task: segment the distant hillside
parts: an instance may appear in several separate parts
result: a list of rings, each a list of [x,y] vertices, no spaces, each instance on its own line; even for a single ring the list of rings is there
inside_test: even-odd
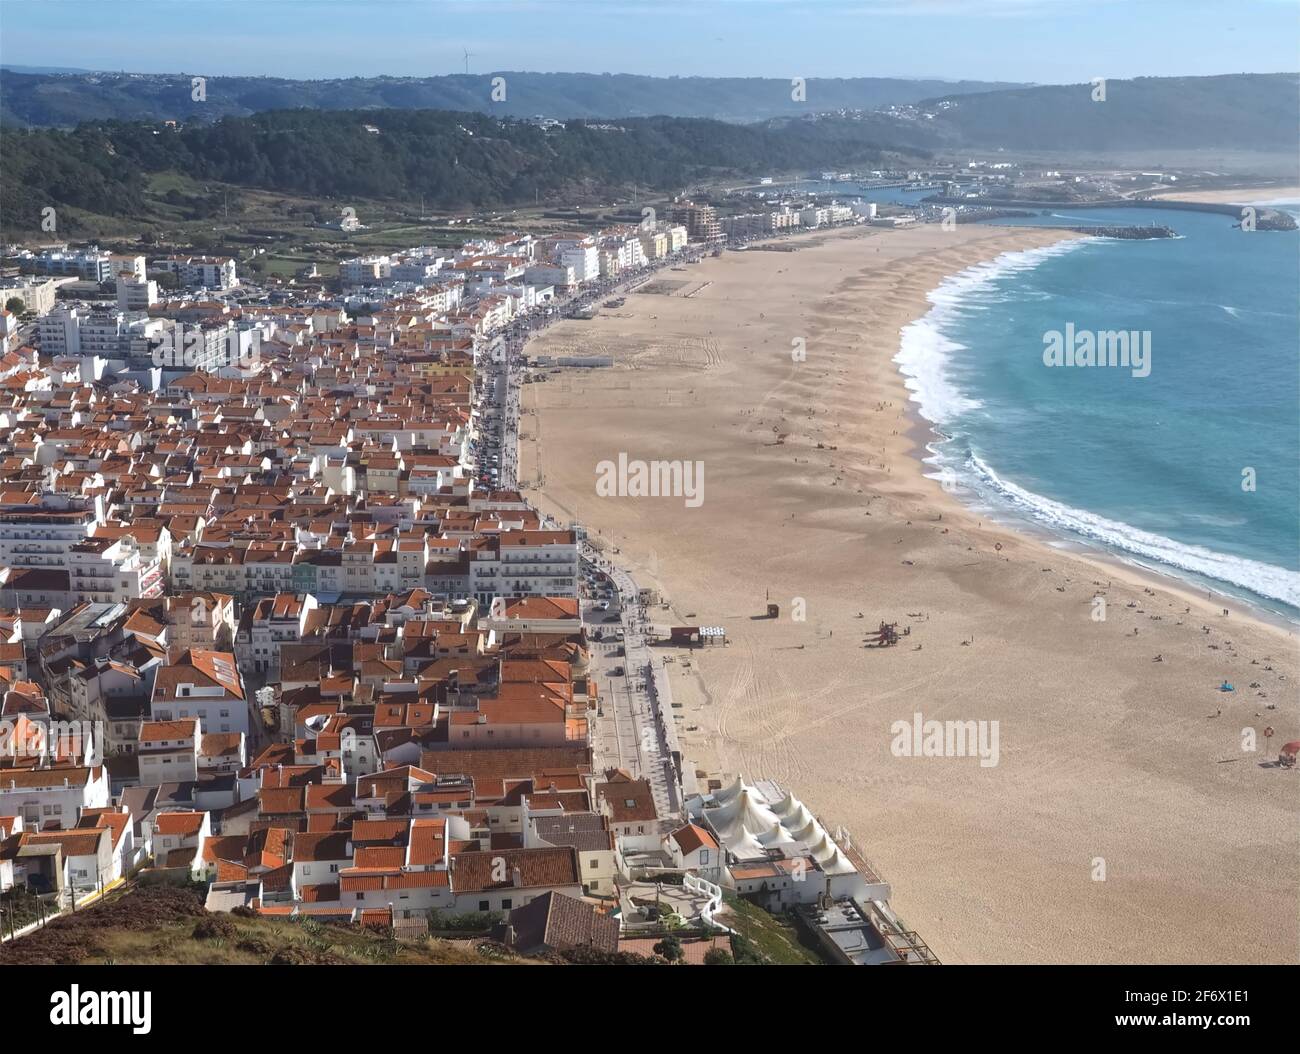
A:
[[[830,165],[876,165],[887,157],[878,137],[884,130],[904,142],[917,138],[883,120],[800,120],[747,126],[693,118],[644,118],[543,129],[530,123],[472,113],[392,110],[327,112],[295,109],[167,129],[149,121],[84,124],[74,131],[0,129],[0,207],[7,235],[36,229],[44,206],[69,206],[102,215],[146,219],[142,191],[150,173],[175,172],[196,179],[332,199],[424,201],[433,208],[457,209],[598,195],[631,186],[669,192],[706,179]]]
[[[1023,88],[980,94],[950,94],[920,103],[916,110],[932,115],[927,121],[944,142],[970,147],[1082,153],[1111,153],[1136,150],[1240,149],[1261,152],[1295,152],[1300,121],[1300,74],[1278,74],[1112,80],[1105,83],[1105,101],[1094,102],[1092,84]]]
[[[1105,102],[1093,102],[1090,84],[948,96],[876,111],[779,117],[747,124],[688,117],[577,119],[547,129],[529,121],[474,112],[405,109],[281,110],[164,127],[160,121],[87,121],[73,130],[0,128],[0,212],[7,234],[35,231],[44,206],[68,206],[101,216],[151,220],[141,191],[151,174],[178,173],[185,178],[323,199],[419,202],[436,209],[459,210],[562,200],[606,200],[631,187],[671,193],[702,182],[783,172],[876,167],[965,151],[1058,152],[1084,157],[1131,151],[1155,164],[1163,151],[1230,150],[1295,155],[1300,74],[1108,81]],[[75,234],[75,221],[60,228]]]
[[[806,102],[794,102],[789,78],[663,78],[624,74],[505,72],[420,78],[381,77],[322,80],[292,80],[270,77],[207,77],[205,102],[192,100],[191,74],[159,75],[102,72],[66,74],[0,67],[0,121],[24,125],[68,127],[90,120],[210,120],[271,110],[301,108],[340,110],[387,108],[474,111],[517,117],[540,115],[560,119],[594,117],[615,118],[664,115],[752,122],[775,116],[844,109],[871,110],[925,99],[1018,86],[1005,82],[954,81],[871,78],[833,79],[811,78],[806,84]],[[506,100],[491,102],[492,77],[505,78]]]

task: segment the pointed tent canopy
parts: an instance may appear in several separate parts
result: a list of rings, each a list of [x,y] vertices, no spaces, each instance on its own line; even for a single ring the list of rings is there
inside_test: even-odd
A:
[[[792,841],[789,833],[779,822],[775,822],[769,829],[757,835],[758,840],[763,844],[770,847],[774,844]]]
[[[823,832],[821,838],[812,847],[810,852],[814,859],[820,865],[834,856],[837,851],[837,848],[831,839]]]
[[[783,823],[790,816],[802,808],[802,803],[791,794],[793,793],[787,792],[784,798],[778,803],[772,807],[777,816],[781,818]]]
[[[742,825],[738,838],[734,841],[728,841],[728,849],[737,860],[749,860],[766,858],[766,850],[750,830]]]
[[[832,853],[828,860],[818,862],[823,872],[830,875],[846,874],[856,872],[856,868],[845,858],[838,848],[834,848]]]
[[[792,832],[797,832],[817,823],[814,818],[804,805],[799,804],[798,808],[788,815],[782,816],[781,821],[786,828]]]
[[[827,837],[824,828],[814,819],[810,817],[806,825],[792,831],[793,838],[807,845],[815,845]]]
[[[709,823],[728,846],[735,841],[741,828],[747,828],[751,831],[767,831],[780,822],[752,788],[746,787],[728,803],[713,810],[708,815]]]
[[[735,781],[729,786],[714,792],[713,797],[715,801],[721,804],[725,804],[730,802],[745,789],[747,789],[742,776],[738,775]]]

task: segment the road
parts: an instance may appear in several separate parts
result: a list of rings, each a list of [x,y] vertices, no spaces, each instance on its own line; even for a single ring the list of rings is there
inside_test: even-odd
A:
[[[630,575],[583,541],[581,552],[583,582],[580,602],[589,643],[590,673],[600,688],[601,707],[593,722],[592,741],[597,769],[620,768],[649,781],[660,818],[681,817],[683,809],[682,779],[672,755],[681,756],[672,715],[671,685],[663,664],[649,646],[647,613],[639,601],[639,589]],[[481,483],[495,489],[515,489],[518,484],[518,435],[524,347],[531,335],[603,298],[620,295],[649,280],[661,268],[699,261],[700,252],[693,250],[610,280],[603,280],[547,312],[536,309],[515,319],[485,344],[476,362],[476,372],[484,379],[478,395],[479,434],[475,441],[475,469]],[[607,575],[604,597],[590,595],[602,589],[599,575]]]
[[[602,707],[595,721],[593,740],[598,767],[618,767],[650,782],[660,817],[680,816],[683,800],[680,777],[672,754],[677,748],[668,678],[661,662],[649,646],[647,614],[639,601],[637,584],[624,570],[611,563],[584,543],[582,553],[583,573],[592,575],[595,590],[604,584],[594,577],[604,572],[610,585],[609,611],[601,610],[596,599],[582,600],[590,645],[590,674],[600,686]],[[614,623],[604,621],[616,612],[618,619]],[[597,632],[607,639],[594,640]]]

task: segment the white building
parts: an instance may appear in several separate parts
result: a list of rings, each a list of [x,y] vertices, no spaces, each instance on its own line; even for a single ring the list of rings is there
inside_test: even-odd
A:
[[[371,255],[348,259],[341,262],[339,266],[340,278],[344,285],[360,285],[373,284],[389,280],[392,276],[392,261],[388,255]]]
[[[236,287],[239,283],[235,261],[229,257],[189,256],[160,257],[152,261],[153,270],[175,274],[182,286],[189,288],[201,288],[220,291]]]
[[[109,783],[107,771],[103,766],[30,770],[26,769],[0,769],[0,815],[22,816],[26,829],[38,829],[47,824],[55,824],[64,830],[75,826],[84,810],[107,807],[109,803]]]

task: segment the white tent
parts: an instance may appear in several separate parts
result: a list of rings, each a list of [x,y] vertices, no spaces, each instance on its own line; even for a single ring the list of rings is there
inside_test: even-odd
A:
[[[818,861],[823,872],[829,875],[839,875],[855,873],[856,869],[844,856],[836,846],[827,860]]]
[[[738,775],[735,781],[729,786],[714,792],[713,797],[714,801],[722,805],[730,802],[746,788],[742,777]]]
[[[802,803],[787,791],[785,797],[778,803],[772,807],[774,812],[785,822],[788,817],[794,814],[802,807]]]
[[[833,841],[823,832],[821,838],[815,843],[813,843],[810,852],[813,858],[821,865],[826,861],[834,857],[838,850]]]
[[[809,816],[805,825],[794,829],[789,824],[785,825],[790,829],[794,839],[810,846],[817,844],[826,837],[826,832],[815,819]]]
[[[768,831],[780,822],[752,788],[744,787],[727,803],[706,813],[711,826],[728,847],[737,840],[742,829],[746,828],[750,831]]]
[[[739,837],[734,841],[728,841],[727,849],[737,860],[746,861],[766,858],[767,853],[765,848],[752,832],[742,826]]]

